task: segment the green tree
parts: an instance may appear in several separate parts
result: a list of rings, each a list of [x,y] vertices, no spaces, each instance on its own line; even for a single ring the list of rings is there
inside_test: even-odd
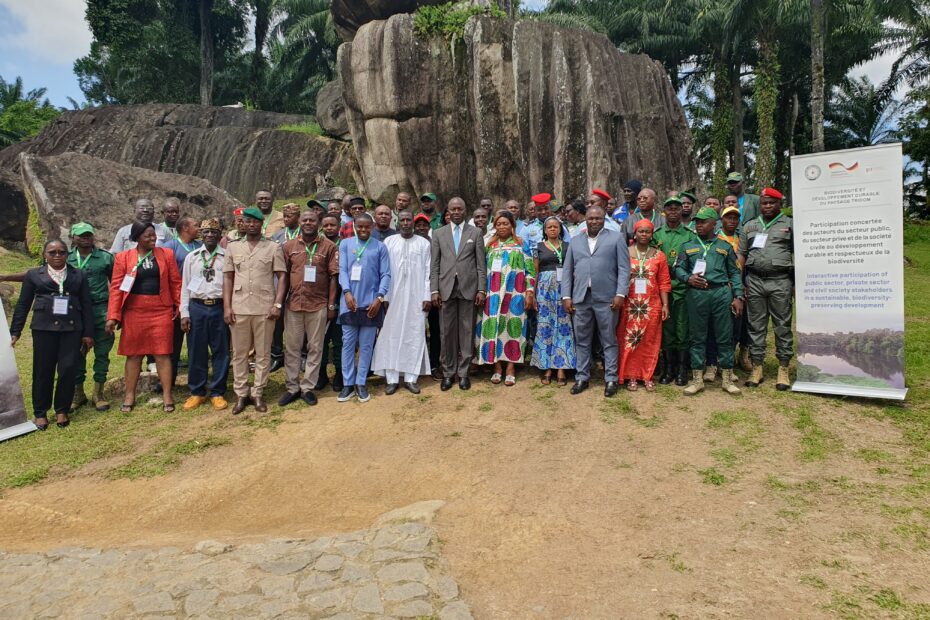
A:
[[[46,88],[39,88],[26,91],[21,77],[16,77],[12,82],[8,82],[0,76],[0,146],[7,146],[16,142],[33,137],[39,133],[46,124],[61,115],[61,110],[52,105],[45,96]]]
[[[825,143],[828,149],[856,148],[889,142],[897,139],[897,121],[903,107],[903,102],[895,99],[879,89],[866,76],[845,81],[840,87],[836,88],[831,98],[826,116]]]

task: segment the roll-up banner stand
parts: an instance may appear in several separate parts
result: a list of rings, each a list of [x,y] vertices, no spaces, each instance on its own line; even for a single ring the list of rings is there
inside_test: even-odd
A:
[[[797,381],[791,386],[793,391],[902,400],[906,397],[904,365],[903,174],[903,160],[901,143],[791,157],[791,168],[796,284],[796,316],[798,359]]]
[[[11,337],[5,312],[0,307],[0,442],[38,429],[33,422],[27,420],[26,412],[17,369],[14,353],[10,343]]]

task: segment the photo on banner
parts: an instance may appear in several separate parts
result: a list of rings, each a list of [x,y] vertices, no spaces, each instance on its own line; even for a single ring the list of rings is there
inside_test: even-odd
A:
[[[794,391],[903,400],[906,395],[904,363],[903,160],[901,143],[791,157],[791,168],[795,255],[798,368]]]
[[[10,343],[11,337],[5,312],[0,309],[0,393],[3,397],[0,401],[0,442],[38,429],[32,422],[28,421],[13,348]]]

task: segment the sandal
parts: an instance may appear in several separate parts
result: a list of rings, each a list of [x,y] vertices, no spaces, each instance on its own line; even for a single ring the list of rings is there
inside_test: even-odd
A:
[[[551,381],[551,371],[546,371],[543,375],[541,379],[541,381],[542,385],[550,385]]]
[[[627,387],[628,391],[632,392],[636,392],[638,389],[638,384],[635,380],[631,380],[627,383]]]
[[[493,373],[491,377],[491,383],[494,384],[500,384],[502,379],[502,375],[499,373]]]
[[[516,379],[514,375],[507,375],[505,383],[506,386],[510,387],[515,385],[515,383]]]
[[[647,392],[654,392],[655,390],[655,385],[653,381],[645,381],[645,388]]]
[[[62,416],[64,419],[63,421],[56,421],[57,427],[61,428],[65,428],[69,426],[70,422],[69,417],[67,413],[56,413],[56,417]]]
[[[163,406],[163,411],[166,413],[173,413],[175,410],[175,403],[171,402],[172,403],[164,403]]]
[[[564,374],[560,373],[560,376],[558,376],[557,383],[558,386],[563,387],[567,385],[567,380]]]
[[[47,417],[36,417],[34,423],[38,430],[42,431],[46,431],[48,426],[48,421]]]
[[[133,409],[135,404],[131,404],[123,403],[120,408],[121,413],[130,413]]]

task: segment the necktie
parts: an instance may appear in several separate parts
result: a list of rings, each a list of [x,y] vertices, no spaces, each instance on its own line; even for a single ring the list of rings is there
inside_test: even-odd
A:
[[[459,250],[460,240],[460,229],[458,225],[454,225],[453,230],[453,237],[455,253],[458,254]]]

